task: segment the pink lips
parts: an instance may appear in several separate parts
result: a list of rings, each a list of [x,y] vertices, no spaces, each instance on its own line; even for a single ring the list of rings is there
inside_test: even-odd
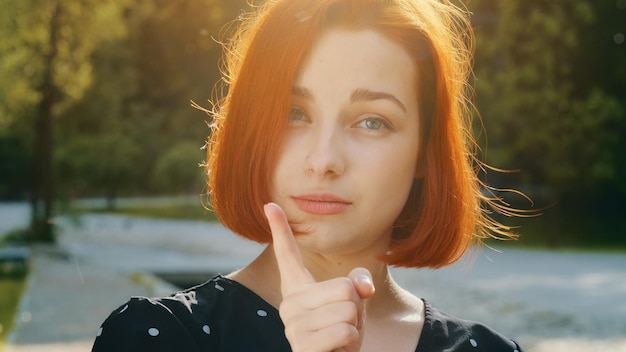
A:
[[[344,211],[351,206],[351,203],[333,195],[327,194],[307,194],[292,197],[297,206],[302,210],[308,213],[316,215],[335,215]]]

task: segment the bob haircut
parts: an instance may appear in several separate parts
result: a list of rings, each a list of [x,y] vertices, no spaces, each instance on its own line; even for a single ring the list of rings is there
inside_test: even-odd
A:
[[[419,166],[422,177],[415,181],[407,201],[394,226],[390,251],[380,259],[391,265],[407,267],[441,267],[457,261],[466,251],[472,242],[489,236],[503,238],[516,237],[507,228],[489,217],[485,204],[505,214],[509,209],[496,198],[483,195],[477,173],[482,164],[475,156],[475,141],[471,134],[470,88],[467,82],[471,73],[473,34],[465,12],[444,0],[269,0],[250,15],[241,17],[242,22],[225,47],[223,81],[228,92],[213,108],[212,135],[207,142],[207,184],[211,205],[221,222],[235,233],[261,243],[269,243],[272,237],[262,206],[271,201],[269,191],[272,173],[276,163],[291,106],[292,85],[300,64],[322,32],[334,28],[375,30],[399,44],[412,56],[418,72],[417,86],[422,144]]]

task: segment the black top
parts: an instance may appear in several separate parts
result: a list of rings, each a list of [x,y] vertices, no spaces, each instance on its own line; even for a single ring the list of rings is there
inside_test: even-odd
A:
[[[276,309],[243,285],[221,276],[216,276],[208,282],[177,293],[171,297],[157,298],[134,297],[112,312],[97,332],[92,352],[114,351],[292,351],[284,334],[284,327]],[[482,324],[458,319],[436,310],[425,301],[425,322],[416,352],[439,351],[522,351],[516,343]]]

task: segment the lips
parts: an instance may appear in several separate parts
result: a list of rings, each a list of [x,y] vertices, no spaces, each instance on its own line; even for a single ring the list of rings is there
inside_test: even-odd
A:
[[[316,215],[335,215],[341,213],[350,207],[352,203],[334,195],[330,194],[308,194],[291,197],[297,205],[302,211]]]

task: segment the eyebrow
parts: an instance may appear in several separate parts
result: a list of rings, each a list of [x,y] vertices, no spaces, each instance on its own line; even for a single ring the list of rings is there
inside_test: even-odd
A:
[[[354,91],[349,99],[353,103],[365,101],[382,100],[388,100],[394,103],[398,106],[404,111],[406,112],[407,110],[405,106],[398,98],[391,94],[383,92],[376,91],[372,91],[367,89],[363,89],[359,88]]]
[[[398,98],[391,94],[383,92],[369,90],[369,89],[358,88],[354,90],[350,97],[350,102],[353,103],[368,101],[381,100],[388,100],[394,103],[404,111],[406,112],[407,110],[405,106]],[[292,86],[292,95],[301,98],[308,100],[314,100],[314,97],[310,90],[306,88],[298,86]]]
[[[298,86],[293,86],[292,89],[292,95],[301,98],[308,100],[314,100],[313,93],[312,95],[311,91],[306,88]]]

